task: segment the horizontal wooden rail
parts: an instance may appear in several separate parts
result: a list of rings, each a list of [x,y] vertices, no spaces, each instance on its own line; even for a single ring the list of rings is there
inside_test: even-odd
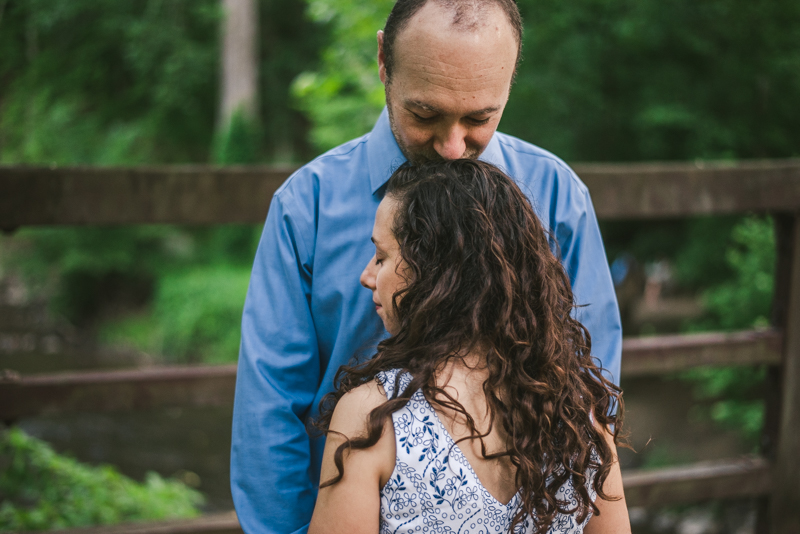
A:
[[[271,197],[294,168],[185,166],[140,167],[58,167],[0,166],[0,229],[8,230],[27,225],[98,225],[164,223],[187,224],[262,223],[266,215]],[[800,159],[734,162],[609,164],[575,164],[574,168],[590,189],[598,217],[606,219],[638,219],[771,211],[795,211],[800,209]]]
[[[59,534],[194,534],[243,534],[240,526],[235,511],[205,515],[194,519],[153,522],[131,523],[117,525],[75,529],[59,530]]]
[[[172,166],[152,167],[54,167],[0,166],[0,229],[11,229],[27,225],[88,225],[164,223],[188,224],[255,223],[264,222],[272,195],[291,173],[294,168],[251,167]]]
[[[221,406],[233,404],[236,370],[236,365],[216,366],[190,366],[156,367],[132,370],[100,371],[21,376],[6,372],[0,380],[0,421],[12,421],[21,417],[79,412],[115,412],[179,406]]]
[[[724,162],[613,164],[575,164],[573,168],[589,188],[598,217],[606,219],[642,219],[773,211],[779,212],[800,210],[800,159]]]
[[[711,461],[686,466],[638,471],[623,471],[623,485],[628,506],[659,506],[669,504],[702,502],[706,500],[756,497],[769,494],[771,490],[772,476],[769,463],[764,458],[743,458],[742,459]]]
[[[691,503],[714,499],[756,497],[770,493],[771,477],[769,464],[761,458],[743,458],[739,459],[701,463],[685,466],[643,471],[623,471],[623,482],[628,506],[661,506],[666,504]],[[234,512],[203,516],[189,520],[125,524],[112,526],[64,530],[64,534],[182,534],[196,533],[209,534],[238,534],[242,532]]]
[[[630,338],[623,339],[622,377],[626,378],[667,373],[703,366],[746,365],[779,365],[781,361],[781,351],[782,335],[777,329],[743,331],[731,333],[708,333]]]
[[[42,414],[54,415],[62,413],[127,411],[179,406],[218,406],[232,404],[235,386],[236,365],[211,366],[177,366],[124,370],[77,372],[20,376],[12,372],[0,377],[0,420],[7,421]],[[704,365],[776,365],[780,363],[780,333],[774,330],[732,332],[625,339],[623,343],[622,378],[662,374]]]

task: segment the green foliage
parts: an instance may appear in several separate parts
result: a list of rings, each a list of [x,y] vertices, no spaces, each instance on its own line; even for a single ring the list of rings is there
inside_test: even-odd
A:
[[[383,87],[378,77],[377,64],[377,30],[381,29],[394,2],[390,0],[376,0],[368,2],[361,2],[350,0],[308,0],[308,14],[312,20],[332,27],[331,41],[324,51],[320,71],[308,71],[298,76],[291,89],[300,109],[306,113],[314,125],[309,136],[317,149],[326,150],[366,133],[371,130],[385,102]]]
[[[706,320],[694,325],[692,329],[727,330],[744,329],[769,325],[768,321],[773,293],[776,256],[773,223],[769,218],[750,217],[742,220],[732,229],[731,242],[724,255],[732,276],[704,292],[704,301],[709,314]],[[766,368],[731,367],[720,369],[700,368],[683,373],[680,377],[694,383],[697,398],[708,402],[698,406],[698,414],[708,417],[726,427],[736,429],[753,447],[757,445],[764,419],[764,405],[761,390],[766,374]]]
[[[147,226],[132,228],[38,229],[21,231],[13,242],[15,250],[6,256],[4,264],[25,273],[32,285],[49,286],[54,293],[51,299],[54,310],[77,324],[99,322],[102,342],[128,345],[169,360],[219,362],[235,361],[238,354],[241,314],[253,257],[260,233],[260,227],[248,225],[226,225],[216,228],[192,229],[164,226]]]
[[[214,120],[216,74],[218,58],[216,37],[220,14],[216,0],[139,1],[102,3],[85,0],[58,2],[35,0],[22,2],[11,0],[5,8],[0,35],[0,76],[3,80],[1,134],[2,162],[125,164],[160,161],[173,162],[204,160],[207,153]]]
[[[52,294],[51,303],[55,311],[77,324],[82,324],[96,316],[110,305],[142,305],[150,297],[156,272],[179,260],[185,253],[179,246],[181,233],[175,228],[150,226],[133,228],[42,228],[21,230],[15,238],[16,249],[4,259],[6,263],[22,272],[33,286],[44,286],[47,292]]]
[[[258,162],[258,153],[260,133],[258,125],[246,117],[242,109],[237,109],[232,116],[227,128],[218,136],[215,158],[216,162],[224,165],[237,164],[252,164]]]
[[[605,2],[598,0],[528,0],[519,3],[526,25],[523,63],[502,124],[503,130],[548,148],[569,160],[615,161],[711,158],[782,157],[797,154],[800,117],[787,95],[800,89],[800,52],[794,44],[799,36],[800,7],[790,0],[772,1],[768,6],[743,0]]]
[[[710,419],[724,427],[735,430],[754,450],[758,445],[764,419],[764,405],[762,389],[767,370],[763,367],[754,369],[747,367],[729,367],[727,368],[698,368],[681,373],[680,379],[694,383],[695,398],[700,402],[694,409],[694,416],[703,419]]]
[[[29,436],[17,429],[11,429],[0,435],[0,461],[3,465],[0,475],[0,530],[40,530],[113,524],[128,521],[188,518],[198,516],[198,507],[203,501],[201,494],[176,481],[163,479],[155,473],[148,473],[144,483],[138,483],[120,474],[111,466],[91,467],[55,453],[47,444]]]
[[[726,259],[726,252],[732,244],[732,233],[737,224],[741,223],[742,217],[734,216],[735,217],[706,217],[692,219],[684,222],[684,233],[680,234],[681,242],[674,250],[674,266],[676,278],[684,288],[695,290],[713,287],[734,277],[734,269]]]
[[[131,0],[124,2],[99,2],[92,0],[6,0],[0,23],[0,163],[121,164],[207,162],[211,154],[218,98],[219,62],[219,30],[222,13],[219,0]],[[327,31],[303,17],[303,3],[259,1],[260,28],[259,74],[260,122],[265,124],[256,153],[258,160],[294,161],[309,157],[305,119],[289,106],[288,84],[302,71],[313,67]]]
[[[225,267],[194,270],[162,278],[154,303],[154,315],[163,332],[164,347],[162,352],[176,358],[198,360],[197,355],[202,355],[202,360],[208,362],[235,362],[238,357],[242,311],[250,275],[250,267],[236,269]]]
[[[773,296],[776,255],[774,228],[770,218],[747,218],[733,229],[732,236],[733,244],[725,253],[726,260],[734,274],[732,278],[706,292],[705,297],[706,307],[712,315],[715,327],[728,330],[749,328],[768,325],[771,304]]]
[[[236,362],[238,355],[242,311],[250,275],[249,267],[233,267],[221,265],[181,271],[161,277],[153,299],[152,312],[142,315],[135,315],[106,323],[101,333],[101,341],[119,345],[128,344],[147,352],[162,355],[168,361],[220,363]]]

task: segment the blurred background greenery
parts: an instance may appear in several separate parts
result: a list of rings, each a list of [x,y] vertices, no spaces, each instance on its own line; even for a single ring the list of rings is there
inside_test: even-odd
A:
[[[18,428],[6,431],[0,440],[0,457],[5,461],[0,476],[0,530],[24,531],[113,524],[127,521],[190,518],[198,515],[198,507],[204,500],[200,493],[175,480],[166,480],[151,471],[142,484],[120,474],[111,466],[90,467],[56,453],[46,444],[27,435]]]
[[[259,0],[258,117],[254,123],[235,117],[224,131],[218,132],[220,0],[131,0],[123,3],[88,0],[0,0],[0,164],[121,165],[196,163],[303,163],[321,152],[370,130],[384,102],[375,62],[375,36],[392,4],[391,0]],[[500,129],[550,150],[568,161],[693,161],[800,156],[800,46],[800,3],[795,1],[695,0],[518,0],[525,24],[524,57]],[[26,228],[0,241],[2,273],[21,276],[32,294],[45,298],[53,312],[110,346],[127,346],[165,362],[233,362],[237,359],[241,311],[260,227],[229,225],[210,228],[163,226],[111,228]],[[727,330],[765,326],[769,323],[775,256],[772,222],[767,217],[747,216],[601,225],[618,287],[628,335],[676,331]],[[706,416],[737,429],[755,448],[764,408],[754,393],[763,379],[763,369],[694,370],[677,378],[693,383]],[[687,299],[697,305],[671,322],[643,319],[641,302],[649,290],[656,300]]]

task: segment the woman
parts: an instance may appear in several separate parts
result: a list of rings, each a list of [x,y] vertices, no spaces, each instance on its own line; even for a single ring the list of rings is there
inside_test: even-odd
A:
[[[386,194],[377,211],[372,238],[377,251],[361,275],[361,284],[372,291],[376,310],[391,336],[379,344],[376,356],[364,364],[339,370],[339,388],[324,401],[319,425],[327,431],[319,494],[309,533],[446,532],[624,533],[630,531],[616,452],[622,413],[620,390],[605,379],[591,358],[589,332],[571,316],[574,305],[568,277],[551,251],[547,233],[519,188],[496,167],[479,161],[459,160],[399,168],[388,182]]]

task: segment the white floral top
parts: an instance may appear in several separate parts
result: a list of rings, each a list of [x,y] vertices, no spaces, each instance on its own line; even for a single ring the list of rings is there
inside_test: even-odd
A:
[[[506,504],[499,502],[483,487],[468,461],[420,390],[414,393],[406,406],[393,414],[396,445],[396,465],[391,477],[381,491],[380,534],[435,533],[461,534],[480,533],[507,533],[520,501],[518,493]],[[574,515],[557,514],[548,534],[581,534],[591,515],[581,524]],[[392,396],[396,383],[398,370],[379,373],[378,377],[388,397]],[[558,491],[557,498],[576,503],[572,484],[568,481]],[[514,529],[514,534],[532,532],[532,522],[528,519]],[[400,378],[400,391],[406,388],[412,377],[404,373]],[[597,494],[589,487],[590,497],[594,500]]]

